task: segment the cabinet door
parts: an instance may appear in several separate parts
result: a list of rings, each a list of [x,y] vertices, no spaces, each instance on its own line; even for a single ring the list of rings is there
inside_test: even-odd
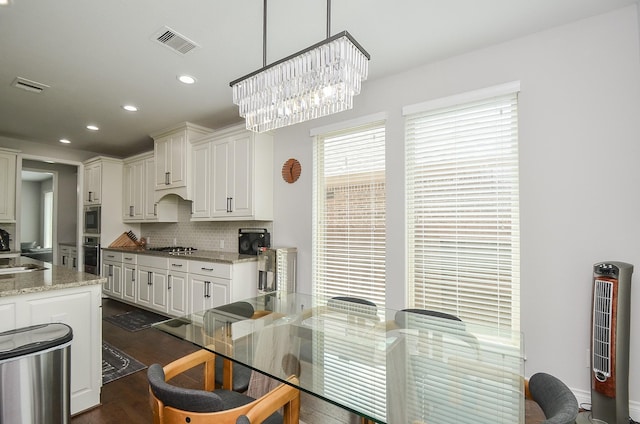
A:
[[[124,170],[123,193],[123,221],[128,222],[137,222],[143,220],[144,186],[144,161],[139,161],[125,165]]]
[[[215,142],[212,146],[212,180],[211,215],[214,217],[224,217],[229,216],[230,212],[229,177],[229,164],[232,157],[231,142],[228,139]]]
[[[168,276],[168,303],[167,312],[172,315],[177,316],[182,316],[188,314],[188,280],[187,273],[177,272],[171,272]]]
[[[170,152],[170,162],[168,168],[170,175],[170,183],[172,187],[181,187],[187,184],[186,166],[187,140],[185,132],[181,131],[171,137]]]
[[[161,312],[167,312],[168,302],[168,276],[166,270],[154,270],[152,274],[152,284],[151,291],[152,289],[151,306],[152,308]]]
[[[122,298],[127,301],[134,302],[136,301],[136,275],[137,273],[135,265],[123,265],[123,285]]]
[[[169,159],[170,153],[169,147],[170,145],[170,137],[168,136],[155,140],[154,145],[155,171],[155,189],[160,189],[167,188],[170,184],[168,172],[169,172],[167,163]]]
[[[89,205],[101,203],[101,181],[102,167],[100,163],[95,164],[91,164],[85,167],[84,178],[84,203]]]
[[[192,194],[193,198],[192,205],[192,218],[205,218],[210,216],[210,199],[211,193],[210,164],[211,158],[210,154],[211,148],[209,143],[193,146],[192,151]]]
[[[113,294],[113,279],[112,279],[110,274],[111,272],[111,268],[109,263],[107,262],[103,262],[102,267],[102,274],[101,272],[102,277],[106,278],[107,280],[103,285],[103,293],[109,295]]]
[[[144,161],[144,188],[143,192],[144,200],[144,220],[155,220],[157,217],[157,206],[155,202],[155,161],[152,157]]]
[[[189,274],[189,297],[190,301],[189,308],[189,313],[193,313],[201,311],[225,304],[230,303],[230,280],[215,277]]]
[[[253,160],[253,148],[252,135],[245,133],[231,139],[231,144],[233,152],[229,169],[228,185],[229,189],[231,216],[253,216],[252,199],[252,175],[254,167]],[[266,179],[271,176],[265,176]]]
[[[153,270],[148,269],[143,267],[139,267],[137,273],[136,286],[136,303],[142,306],[151,307],[152,285],[152,278]]]
[[[0,153],[0,221],[15,221],[16,183],[16,155],[9,153]]]

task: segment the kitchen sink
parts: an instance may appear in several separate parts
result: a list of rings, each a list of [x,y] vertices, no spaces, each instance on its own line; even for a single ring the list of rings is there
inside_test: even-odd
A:
[[[48,269],[46,267],[35,264],[13,265],[6,264],[8,265],[0,265],[0,275],[6,274],[10,274],[30,272],[44,270]]]

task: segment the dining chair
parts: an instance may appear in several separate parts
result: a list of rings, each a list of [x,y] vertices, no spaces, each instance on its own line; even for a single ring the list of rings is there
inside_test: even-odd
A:
[[[152,364],[148,369],[149,392],[154,424],[203,423],[234,424],[232,423],[249,424],[261,423],[270,424],[299,424],[300,397],[299,390],[284,382],[258,399],[224,388],[215,390],[215,354],[203,349],[176,360],[163,367],[158,364]],[[204,366],[204,389],[183,388],[169,383],[171,379],[197,366]],[[297,377],[291,376],[287,381],[292,384],[297,384]],[[282,407],[282,414],[276,412]]]
[[[239,301],[209,309],[204,312],[203,325],[205,335],[215,337],[216,333],[225,331],[230,333],[230,328],[218,318],[222,315],[227,315],[229,321],[238,321],[237,317],[248,319],[252,318],[255,313],[254,307],[249,302]],[[232,383],[232,390],[238,392],[246,392],[249,386],[252,371],[247,367],[237,363],[233,363],[221,356],[217,356],[215,361],[216,371],[215,375],[216,387],[223,387],[223,377],[228,378]],[[226,373],[222,371],[226,365],[228,369]],[[227,335],[231,338],[231,333]]]
[[[574,424],[579,412],[579,406],[574,394],[564,383],[555,376],[545,373],[540,372],[533,375],[525,385],[526,396],[536,402],[542,410],[546,418],[543,424]]]

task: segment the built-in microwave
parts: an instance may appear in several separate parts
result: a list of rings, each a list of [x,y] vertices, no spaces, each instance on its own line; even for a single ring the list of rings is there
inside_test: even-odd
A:
[[[93,234],[100,234],[101,224],[100,226],[101,212],[101,206],[86,206],[84,209],[84,233]]]

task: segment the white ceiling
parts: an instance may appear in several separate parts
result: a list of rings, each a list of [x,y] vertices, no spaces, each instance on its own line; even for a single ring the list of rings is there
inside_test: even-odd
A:
[[[229,82],[262,67],[262,0],[83,0],[10,0],[9,6],[0,6],[0,136],[58,145],[61,137],[73,141],[69,147],[122,157],[153,149],[149,134],[185,120],[216,129],[240,121],[232,101]],[[638,2],[633,0],[337,0],[332,2],[332,34],[347,29],[371,55],[369,81],[412,67],[598,14]],[[270,0],[268,4],[267,64],[289,55],[326,38],[326,0]],[[200,47],[183,56],[154,41],[153,35],[165,25],[198,43]],[[17,76],[51,86],[38,95],[10,86]],[[198,78],[195,85],[187,86],[177,82],[176,75],[186,73]],[[131,115],[120,108],[125,102],[139,105],[140,111]],[[84,127],[91,123],[98,125],[101,131],[91,132]]]

